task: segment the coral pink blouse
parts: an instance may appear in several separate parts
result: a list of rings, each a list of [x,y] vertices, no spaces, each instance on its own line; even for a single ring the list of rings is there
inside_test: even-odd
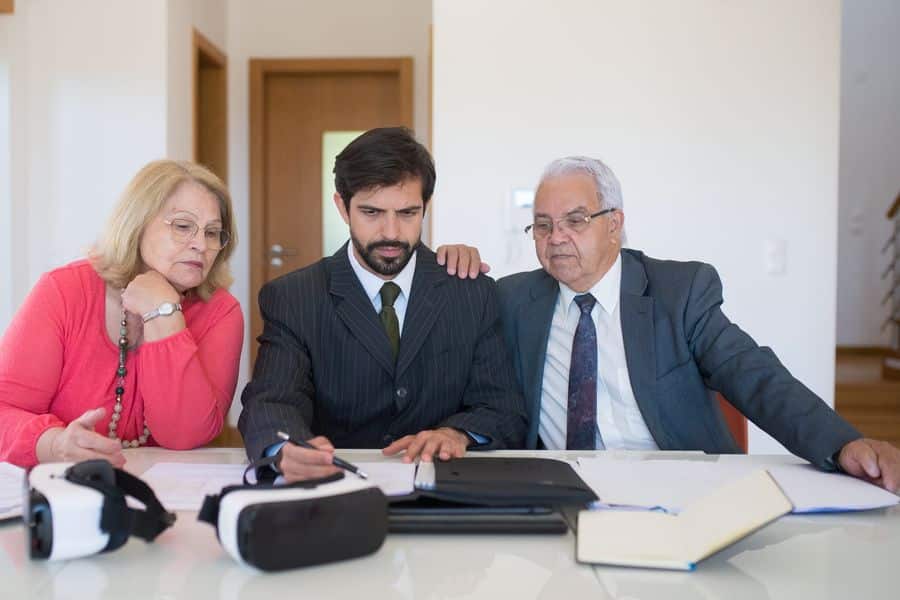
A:
[[[64,426],[92,408],[105,407],[107,412],[95,431],[106,436],[115,401],[118,348],[108,336],[105,325],[105,284],[87,260],[80,260],[42,275],[0,341],[0,460],[26,467],[37,463],[36,443],[47,429]],[[151,434],[148,444],[175,449],[187,449],[206,444],[220,432],[234,395],[243,338],[243,319],[239,304],[225,289],[218,289],[207,302],[192,297],[182,303],[186,329],[164,339],[144,343],[127,353],[125,387],[118,433],[124,439],[135,439],[141,434],[145,418]]]

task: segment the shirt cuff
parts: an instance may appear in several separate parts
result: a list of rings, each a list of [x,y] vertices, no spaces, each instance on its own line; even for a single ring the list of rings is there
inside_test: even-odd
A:
[[[278,442],[270,446],[265,450],[264,455],[267,457],[275,456],[287,442]],[[276,464],[272,462],[269,466],[272,470],[281,475],[281,473]]]
[[[464,433],[468,436],[475,442],[474,446],[479,446],[489,444],[491,440],[487,437],[481,435],[464,429]]]

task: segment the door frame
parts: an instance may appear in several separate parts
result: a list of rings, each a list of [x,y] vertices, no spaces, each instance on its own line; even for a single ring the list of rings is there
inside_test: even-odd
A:
[[[223,181],[228,182],[228,158],[227,57],[225,53],[196,29],[192,30],[192,55],[193,63],[192,86],[193,130],[193,161],[201,164],[205,162],[201,152],[204,146],[203,140],[215,145],[221,158],[221,163],[216,174]],[[216,79],[212,90],[203,84],[201,72],[204,68],[217,71],[220,76]],[[214,107],[215,114],[209,114],[209,106],[202,106],[205,95],[201,92],[204,86],[206,92],[215,94],[218,103]],[[205,164],[208,168],[213,165]]]
[[[262,332],[262,321],[257,301],[259,292],[264,283],[265,271],[268,254],[265,244],[265,200],[266,196],[264,167],[265,161],[265,78],[270,75],[299,74],[396,73],[400,84],[400,106],[401,124],[413,130],[413,59],[409,57],[392,58],[328,58],[306,59],[250,59],[249,85],[250,89],[249,107],[250,113],[250,234],[249,257],[251,282],[249,303],[250,311],[251,339],[250,343],[251,363],[255,361],[258,346],[254,337]]]

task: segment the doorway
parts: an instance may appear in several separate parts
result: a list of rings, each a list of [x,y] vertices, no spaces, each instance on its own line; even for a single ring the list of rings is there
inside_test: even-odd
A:
[[[193,30],[193,74],[194,161],[206,166],[227,184],[228,137],[227,132],[227,60],[225,54],[198,31]]]
[[[260,288],[269,280],[315,262],[332,250],[334,236],[327,233],[328,223],[334,215],[329,183],[333,157],[355,133],[382,126],[413,126],[412,58],[384,58],[380,59],[254,59],[250,62],[250,206],[251,335],[254,341],[263,329],[256,299]],[[251,342],[251,360],[255,361],[257,345]]]

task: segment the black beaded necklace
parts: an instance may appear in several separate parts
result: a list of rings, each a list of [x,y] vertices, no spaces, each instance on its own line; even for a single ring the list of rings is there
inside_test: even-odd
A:
[[[118,423],[121,417],[122,407],[122,400],[125,390],[125,377],[127,373],[126,358],[128,348],[127,331],[127,320],[125,311],[123,310],[120,326],[118,345],[118,367],[116,373],[117,379],[115,404],[108,428],[108,438],[119,440],[117,432]],[[137,447],[145,444],[150,436],[150,432],[145,419],[141,435],[136,440],[121,440],[122,448]]]

